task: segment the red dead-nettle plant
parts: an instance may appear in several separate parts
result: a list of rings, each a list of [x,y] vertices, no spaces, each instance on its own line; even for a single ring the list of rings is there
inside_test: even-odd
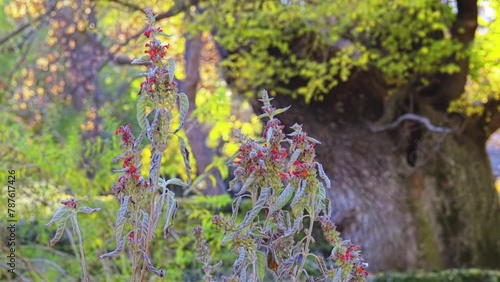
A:
[[[170,183],[185,187],[189,185],[176,178],[166,180],[160,177],[160,164],[169,139],[172,135],[178,138],[188,177],[188,184],[190,181],[191,170],[188,151],[185,140],[176,133],[182,128],[188,112],[189,104],[187,96],[183,93],[179,93],[174,80],[175,63],[173,58],[166,58],[168,45],[163,45],[158,37],[167,35],[161,29],[154,26],[156,18],[148,7],[145,12],[149,25],[143,35],[143,39],[150,39],[145,45],[147,54],[133,61],[132,64],[147,65],[147,71],[138,75],[145,78],[141,85],[137,107],[137,120],[141,130],[137,138],[130,125],[120,126],[115,133],[120,136],[122,146],[125,150],[123,154],[113,160],[115,163],[122,162],[122,168],[114,171],[122,174],[111,188],[119,205],[114,231],[116,245],[116,249],[108,253],[100,255],[99,259],[107,258],[116,256],[124,250],[127,243],[133,254],[131,281],[144,281],[147,270],[161,277],[164,277],[164,270],[156,268],[151,262],[149,252],[151,241],[155,236],[155,231],[162,217],[163,224],[163,237],[168,236],[177,207],[173,192],[166,188]],[[146,178],[141,173],[141,154],[143,149],[142,142],[145,136],[151,143],[151,154],[149,174]],[[177,105],[179,112],[179,118],[180,126],[171,132],[171,126],[174,117],[173,112]]]
[[[58,224],[57,230],[55,236],[51,239],[50,244],[52,246],[58,242],[61,238],[65,230],[68,220],[70,221],[74,234],[76,234],[78,238],[79,247],[81,263],[82,264],[83,280],[84,282],[88,282],[89,279],[84,252],[82,234],[78,222],[77,213],[83,213],[88,214],[99,211],[99,208],[92,208],[85,206],[79,206],[78,202],[75,199],[71,198],[60,202],[63,205],[55,212],[52,218],[46,225],[49,226],[57,222]]]
[[[189,104],[187,96],[183,93],[179,93],[174,80],[175,63],[173,58],[165,58],[169,45],[163,45],[159,37],[166,34],[159,28],[154,27],[155,17],[150,9],[145,9],[146,15],[149,25],[143,36],[150,40],[145,45],[147,55],[133,61],[132,64],[140,64],[147,65],[148,71],[138,75],[146,79],[141,84],[140,97],[137,103],[137,118],[141,131],[137,139],[129,126],[119,127],[116,133],[121,135],[122,145],[127,150],[113,161],[118,162],[123,160],[123,168],[117,171],[122,173],[117,184],[113,185],[112,190],[120,206],[115,226],[116,249],[109,253],[101,255],[99,259],[116,256],[124,249],[126,241],[133,252],[132,281],[138,280],[143,281],[147,270],[161,277],[165,276],[164,271],[153,266],[149,256],[150,243],[155,234],[156,228],[163,213],[163,236],[167,237],[177,206],[173,193],[166,188],[170,183],[185,187],[189,186],[181,180],[176,178],[167,181],[160,177],[160,167],[163,154],[170,136],[174,135],[178,138],[188,177],[189,183],[191,172],[188,153],[185,140],[176,133],[182,128],[188,112]],[[151,143],[151,154],[149,175],[146,179],[140,175],[142,142],[145,135]],[[174,109],[178,104],[180,126],[171,132]],[[138,268],[142,262],[142,269],[139,274]],[[148,106],[152,109],[148,114],[147,110]],[[153,117],[150,123],[149,114]]]
[[[225,236],[221,241],[222,246],[232,243],[232,251],[239,255],[233,265],[232,276],[224,277],[224,281],[264,281],[266,269],[279,281],[299,281],[302,274],[310,281],[365,281],[367,273],[365,269],[367,265],[362,258],[359,247],[340,238],[330,217],[331,213],[329,201],[326,197],[326,189],[330,188],[331,184],[322,167],[315,159],[315,145],[321,143],[308,135],[296,124],[290,128],[294,131],[286,136],[283,132],[284,127],[275,116],[287,110],[273,108],[267,92],[262,91],[263,113],[260,117],[269,119],[263,133],[263,138],[256,140],[250,139],[238,132],[236,136],[241,146],[229,163],[235,166],[235,179],[230,182],[230,190],[239,181],[242,185],[233,204],[233,212],[230,218],[215,216],[212,223],[224,230]],[[313,226],[314,222],[319,222],[326,240],[333,246],[332,254],[326,259],[310,252],[311,244],[315,241],[313,237]],[[207,252],[200,228],[195,228],[195,234],[199,259],[204,265],[205,281],[212,281],[212,273],[218,265],[212,266],[210,256]],[[252,209],[246,213],[242,222],[236,222],[242,199],[246,197],[251,198]],[[322,276],[314,278],[305,271],[306,262],[311,259],[316,262],[318,268]]]

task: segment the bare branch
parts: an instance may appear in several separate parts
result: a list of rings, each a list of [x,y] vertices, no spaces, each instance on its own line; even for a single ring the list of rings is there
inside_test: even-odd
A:
[[[389,124],[375,127],[376,126],[371,126],[371,130],[374,132],[378,132],[386,130],[395,128],[396,127],[402,122],[405,120],[411,120],[419,122],[426,126],[427,129],[434,132],[443,133],[448,133],[452,132],[452,130],[448,128],[444,127],[440,127],[432,125],[429,119],[415,114],[405,114],[401,116],[397,119],[397,120]]]
[[[4,44],[6,42],[15,36],[23,31],[30,26],[39,21],[44,17],[51,13],[55,9],[57,1],[54,1],[53,6],[52,4],[48,10],[43,14],[39,16],[33,20],[19,27],[8,34],[4,37],[0,39],[0,45]]]
[[[142,11],[144,9],[132,3],[126,2],[119,0],[107,0],[110,2],[115,3],[121,6],[126,7],[132,10],[138,11]]]

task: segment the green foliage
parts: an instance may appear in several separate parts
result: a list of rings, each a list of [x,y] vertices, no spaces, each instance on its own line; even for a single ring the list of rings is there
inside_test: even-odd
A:
[[[200,17],[200,21],[208,24],[200,26],[217,27],[217,39],[231,53],[223,65],[227,68],[238,71],[228,73],[237,89],[253,91],[261,87],[269,87],[277,92],[293,95],[302,94],[308,102],[312,99],[320,99],[339,83],[347,80],[355,68],[361,69],[376,68],[384,74],[387,82],[398,85],[405,83],[408,79],[436,73],[452,73],[458,70],[456,66],[443,64],[443,60],[453,55],[461,56],[461,46],[450,39],[449,30],[455,16],[451,7],[434,0],[410,1],[401,0],[321,1],[283,4],[278,1],[244,1],[209,1],[202,3],[207,10]],[[282,86],[286,84],[293,85],[288,89]],[[199,29],[199,25],[190,28]]]
[[[461,282],[496,282],[500,281],[500,271],[472,269],[457,269],[455,270],[450,270],[431,272],[427,272],[423,271],[407,273],[386,273],[377,275],[373,278],[372,282],[442,282],[446,281]]]

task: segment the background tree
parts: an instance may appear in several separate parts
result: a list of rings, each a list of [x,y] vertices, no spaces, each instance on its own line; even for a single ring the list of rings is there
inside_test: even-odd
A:
[[[253,95],[258,89],[267,88],[274,92],[278,106],[292,105],[291,111],[282,116],[287,124],[303,123],[306,131],[324,142],[317,156],[324,164],[336,187],[330,195],[334,208],[334,219],[345,237],[361,243],[367,259],[375,270],[470,266],[497,267],[500,256],[500,207],[485,146],[486,139],[499,127],[498,94],[498,52],[492,48],[498,35],[498,21],[492,21],[492,16],[498,9],[498,2],[469,0],[449,1],[381,1],[375,0],[341,1],[245,1],[213,1],[202,4],[207,8],[203,19],[216,27],[217,40],[226,51],[224,55],[227,79],[235,90]],[[483,26],[477,30],[479,19]]]

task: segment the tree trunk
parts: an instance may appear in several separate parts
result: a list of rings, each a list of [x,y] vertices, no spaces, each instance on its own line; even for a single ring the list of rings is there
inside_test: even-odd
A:
[[[331,94],[328,101],[306,105],[302,100],[294,100],[286,96],[277,96],[273,102],[280,107],[292,105],[291,109],[280,116],[286,125],[300,123],[308,134],[323,143],[316,147],[319,161],[323,164],[333,184],[329,194],[334,212],[333,217],[343,237],[361,245],[365,259],[369,262],[371,271],[445,268],[469,266],[480,267],[497,267],[500,260],[500,208],[498,196],[495,191],[493,175],[485,148],[486,137],[477,125],[467,120],[457,122],[446,113],[437,113],[424,107],[432,122],[454,129],[453,133],[447,134],[431,132],[415,123],[405,122],[395,129],[378,132],[371,130],[370,124],[381,114],[382,102],[366,100],[377,95],[355,94],[368,92],[357,89],[340,88],[338,92],[344,95]],[[253,101],[256,110],[258,103]],[[342,104],[348,111],[342,110]]]
[[[189,117],[196,107],[195,101],[196,101],[197,86],[200,80],[200,60],[203,43],[201,38],[201,34],[197,34],[186,40],[185,48],[186,72],[186,79],[182,81],[179,87],[180,91],[186,93],[190,102]],[[198,175],[205,173],[205,169],[213,162],[213,150],[207,146],[206,141],[210,132],[210,128],[206,125],[200,124],[196,119],[186,122],[185,129],[192,152],[196,159],[196,171]],[[226,193],[226,188],[219,171],[215,169],[211,169],[207,174],[212,174],[216,180],[214,186],[207,176],[205,183],[206,183],[204,193],[211,196]]]

